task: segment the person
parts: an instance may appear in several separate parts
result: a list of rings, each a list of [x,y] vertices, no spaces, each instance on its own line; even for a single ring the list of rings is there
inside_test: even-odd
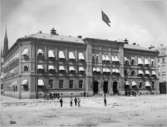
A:
[[[104,99],[104,105],[107,106],[107,101],[105,96]]]
[[[60,98],[60,106],[63,107],[63,100],[64,99]]]
[[[73,100],[71,96],[70,104],[71,108],[73,104]]]
[[[80,107],[80,98],[78,98],[78,107]]]
[[[76,97],[74,98],[75,106],[77,106],[77,98]]]

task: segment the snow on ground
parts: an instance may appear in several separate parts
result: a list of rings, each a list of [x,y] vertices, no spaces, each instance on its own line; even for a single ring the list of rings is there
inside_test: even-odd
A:
[[[8,97],[0,96],[0,127],[10,127],[8,126],[17,127],[65,127],[124,127],[167,127],[167,95],[148,95],[146,96],[127,97],[121,96],[107,96],[107,107],[105,107],[103,101],[103,97],[97,97],[81,98],[81,107],[70,107],[70,98],[63,98],[64,104],[62,109],[57,99],[53,100],[33,99],[23,99],[21,100]]]

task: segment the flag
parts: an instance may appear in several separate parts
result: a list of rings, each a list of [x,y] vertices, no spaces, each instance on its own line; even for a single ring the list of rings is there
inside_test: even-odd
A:
[[[106,15],[103,11],[101,11],[102,15],[102,19],[110,28],[110,24],[108,23],[112,23],[111,22],[108,16],[107,17],[107,13]]]

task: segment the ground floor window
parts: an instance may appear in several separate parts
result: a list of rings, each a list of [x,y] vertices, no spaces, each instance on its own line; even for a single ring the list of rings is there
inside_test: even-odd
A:
[[[63,88],[63,85],[64,81],[63,80],[59,80],[59,88]]]
[[[53,88],[53,79],[49,79],[48,84],[49,84],[49,88]]]
[[[83,80],[79,80],[79,88],[83,88]]]
[[[28,91],[29,90],[28,85],[27,83],[27,85],[23,85],[23,89],[24,91]]]
[[[69,88],[73,88],[73,80],[69,80]]]

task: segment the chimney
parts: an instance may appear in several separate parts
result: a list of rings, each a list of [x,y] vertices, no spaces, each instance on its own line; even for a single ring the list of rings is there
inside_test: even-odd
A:
[[[56,32],[55,28],[52,28],[51,31],[51,35],[58,35]]]
[[[126,44],[128,44],[128,41],[126,37],[124,40],[125,45]]]

